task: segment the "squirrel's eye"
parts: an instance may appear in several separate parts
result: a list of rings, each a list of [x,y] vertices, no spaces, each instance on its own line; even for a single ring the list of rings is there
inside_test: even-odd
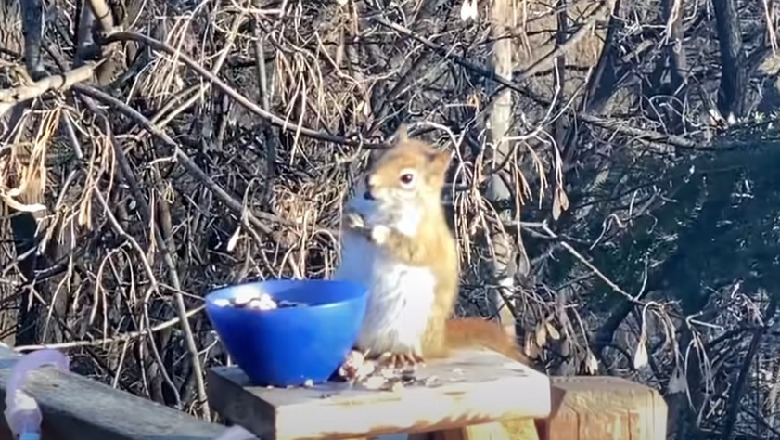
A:
[[[400,180],[403,185],[409,185],[413,182],[414,178],[414,175],[410,173],[405,173],[400,176]]]

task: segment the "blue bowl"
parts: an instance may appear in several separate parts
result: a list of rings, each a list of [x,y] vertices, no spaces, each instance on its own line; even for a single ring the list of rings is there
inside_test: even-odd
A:
[[[221,339],[227,351],[254,384],[279,386],[300,385],[309,380],[318,383],[326,381],[343,363],[356,340],[365,313],[367,288],[363,285],[347,281],[319,279],[280,279],[243,283],[214,290],[206,296],[206,310],[215,330]],[[215,300],[232,301],[238,292],[253,289],[269,294],[276,302],[286,301],[306,304],[296,307],[284,307],[271,310],[262,310],[215,304]]]

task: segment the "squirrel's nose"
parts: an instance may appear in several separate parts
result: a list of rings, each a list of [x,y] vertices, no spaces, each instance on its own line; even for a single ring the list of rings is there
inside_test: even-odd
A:
[[[366,200],[370,201],[374,201],[376,200],[374,196],[372,194],[369,188],[368,190],[364,191],[363,198]]]

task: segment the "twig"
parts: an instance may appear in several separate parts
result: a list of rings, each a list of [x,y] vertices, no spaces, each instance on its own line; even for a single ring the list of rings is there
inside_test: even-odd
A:
[[[76,28],[76,34],[75,43],[76,48],[73,60],[73,65],[77,67],[82,65],[85,59],[93,57],[98,51],[92,35],[92,28],[95,21],[94,15],[90,7],[86,5],[87,0],[76,0],[75,16],[78,20],[78,24]]]
[[[183,112],[190,107],[201,100],[205,92],[209,89],[209,84],[201,83],[188,87],[177,93],[152,116],[148,119],[154,124],[163,127],[173,120],[175,116]],[[224,43],[226,47],[222,49],[220,54],[213,63],[210,70],[212,74],[218,73],[222,68],[229,52],[237,37],[240,26],[244,18],[244,12],[236,16]]]
[[[524,95],[528,93],[517,83],[537,73],[545,66],[548,58],[558,56],[563,53],[563,48],[568,48],[574,36],[568,40],[566,44],[553,51],[535,63],[525,71],[515,72],[511,79],[498,74],[493,71],[485,69],[453,54],[449,50],[418,35],[411,30],[380,17],[375,17],[371,19],[378,23],[415,40],[435,51],[441,56],[465,68],[482,77],[495,82]],[[578,113],[574,115],[579,120],[608,129],[612,129],[619,133],[630,136],[639,137],[654,142],[668,144],[686,149],[698,149],[698,143],[679,136],[656,133],[623,125],[619,125],[615,122],[585,113]],[[585,35],[578,34],[584,29],[589,29],[588,25],[584,27],[576,34],[578,39]]]
[[[63,74],[52,75],[37,81],[32,84],[8,89],[0,90],[0,102],[7,102],[11,101],[16,102],[37,97],[42,95],[50,90],[66,88],[78,83],[87,81],[91,78],[98,63],[90,62],[83,66]]]
[[[358,139],[348,139],[308,128],[285,120],[270,112],[265,110],[247,98],[186,55],[166,44],[148,36],[133,32],[113,32],[106,37],[106,42],[123,41],[130,40],[145,44],[156,50],[162,51],[180,60],[191,69],[210,82],[245,108],[261,117],[268,122],[286,131],[337,144],[366,148],[385,148],[387,144],[373,144],[365,143]]]
[[[187,351],[190,356],[199,399],[203,406],[202,415],[206,420],[210,420],[210,413],[197,344],[187,317],[187,312],[182,293],[182,287],[179,275],[172,256],[172,252],[168,243],[160,232],[157,224],[152,222],[150,208],[142,194],[138,183],[119,143],[112,135],[108,118],[104,118],[106,135],[111,136],[111,143],[120,166],[120,171],[123,177],[130,187],[139,205],[141,215],[145,223],[152,226],[155,230],[154,236],[163,257],[163,262],[168,269],[171,282],[174,289],[174,298],[178,315],[180,319],[185,340]],[[109,212],[109,218],[113,217]]]
[[[469,70],[519,93],[524,93],[523,89],[517,84],[510,79],[500,75],[492,71],[484,69],[462,58],[452,54],[449,50],[415,33],[409,29],[380,17],[373,17],[371,20],[381,25],[391,29],[415,40],[438,53],[445,59],[449,60]]]
[[[24,35],[24,54],[26,62],[27,71],[34,80],[44,76],[46,72],[41,55],[43,45],[42,38],[44,33],[45,23],[45,18],[44,5],[42,0],[28,0],[19,2],[22,18],[22,28]],[[4,14],[8,14],[12,11],[4,11]]]
[[[630,294],[624,290],[600,271],[600,270],[587,260],[583,255],[573,248],[570,244],[560,239],[557,243],[564,248],[595,274],[599,278],[607,284],[614,291],[623,295],[631,302],[637,305],[644,305],[636,299],[635,296]],[[545,223],[541,227],[544,232],[547,233],[550,238],[558,239],[558,237]]]
[[[766,328],[759,328],[754,331],[743,362],[732,388],[728,400],[727,411],[722,432],[722,440],[732,440],[735,436],[735,426],[740,408],[739,401],[742,399],[749,374],[755,358],[761,345],[762,339],[766,332]],[[777,295],[772,295],[769,303],[762,317],[763,322],[768,322],[774,318],[777,312],[778,300]]]
[[[41,96],[51,90],[62,90],[82,82],[90,80],[93,76],[95,70],[99,63],[91,62],[83,66],[62,74],[48,76],[33,83],[8,89],[0,90],[0,116],[15,105],[23,101]]]
[[[78,92],[102,102],[121,112],[134,121],[139,124],[169,147],[173,149],[175,158],[195,177],[208,189],[214,193],[224,204],[240,218],[245,214],[248,224],[269,235],[273,230],[259,218],[268,221],[277,223],[291,227],[291,222],[286,221],[274,215],[265,213],[244,213],[244,207],[241,202],[232,197],[205,173],[184,153],[176,142],[163,132],[150,123],[147,118],[121,101],[93,87],[82,85],[78,85],[73,88]],[[243,227],[247,226],[242,222]]]
[[[122,342],[129,341],[160,331],[174,327],[180,322],[181,318],[178,316],[152,327],[148,327],[142,330],[129,332],[110,338],[101,338],[90,341],[74,341],[61,343],[47,344],[23,345],[14,347],[14,350],[21,352],[50,348],[59,349],[63,349],[90,346],[94,346]],[[184,316],[189,318],[198,314],[205,309],[205,305],[200,305],[186,312]]]
[[[269,206],[273,195],[274,187],[276,180],[276,171],[277,149],[279,142],[277,134],[271,127],[264,127],[263,131],[265,139],[265,147],[267,155],[266,160],[266,188],[264,192],[263,199],[265,206]],[[268,80],[267,76],[263,43],[261,36],[261,27],[258,21],[258,17],[254,17],[252,24],[255,41],[255,57],[257,65],[257,79],[260,85],[260,90],[262,107],[266,112],[270,112],[270,91],[267,87]]]
[[[540,227],[551,239],[555,239],[557,243],[568,251],[578,260],[589,269],[600,279],[614,291],[624,296],[628,302],[634,305],[645,307],[649,305],[660,305],[652,302],[645,303],[639,300],[646,292],[641,292],[636,295],[632,295],[627,292],[610,279],[591,263],[580,253],[551,230],[545,221]],[[675,313],[669,312],[669,315],[688,322],[694,324],[710,328],[720,328],[719,325],[707,323],[689,316],[685,316]]]
[[[545,69],[547,65],[569,50],[580,40],[590,32],[593,24],[607,6],[603,4],[593,13],[589,21],[585,24],[566,41],[535,62],[525,70],[513,72],[511,79],[491,71],[486,70],[450,53],[451,51],[417,34],[411,30],[381,17],[373,17],[369,19],[417,41],[429,48],[437,52],[445,58],[453,61],[460,65],[491,79],[502,85],[519,92],[522,91],[517,84],[530,78]]]
[[[105,0],[85,0],[98,23],[99,23],[101,32],[106,33],[110,32],[114,26],[114,20],[110,9]]]
[[[159,293],[160,289],[153,271],[148,261],[145,257],[144,251],[135,239],[126,232],[121,226],[116,218],[111,211],[107,201],[100,191],[95,190],[94,194],[103,207],[109,222],[118,234],[128,241],[137,253],[149,277],[153,289]],[[181,406],[181,398],[172,381],[165,369],[161,368],[164,379],[167,381],[174,391],[177,406]],[[186,319],[182,322],[186,323]]]
[[[619,133],[657,143],[666,144],[685,149],[702,149],[701,143],[693,141],[681,136],[673,135],[664,135],[664,134],[618,124],[619,122],[607,120],[596,116],[585,113],[577,113],[576,118],[584,122],[599,126],[606,129],[612,129]]]

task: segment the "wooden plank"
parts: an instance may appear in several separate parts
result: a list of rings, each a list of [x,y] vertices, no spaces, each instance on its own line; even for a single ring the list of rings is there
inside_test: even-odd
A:
[[[423,432],[444,430],[509,418],[545,418],[551,412],[551,393],[549,380],[546,376],[502,355],[488,351],[462,351],[445,360],[434,362],[417,372],[418,380],[436,376],[439,386],[414,385],[405,387],[401,392],[372,391],[342,383],[321,384],[311,388],[279,389],[251,386],[245,374],[238,368],[218,368],[209,372],[209,399],[211,407],[232,422],[240,424],[253,433],[265,439],[304,439],[366,437],[404,432]]]
[[[432,440],[510,440],[511,438],[500,422],[492,422],[481,424],[471,425],[463,428],[437,432],[431,435]]]
[[[90,380],[74,373],[65,373],[48,368],[34,371],[28,376],[24,390],[35,399],[42,410],[44,422],[43,440],[51,439],[62,440],[212,440],[224,431],[224,426],[202,421],[177,410],[156,403],[150,400],[117,390],[105,384]],[[19,359],[19,354],[5,347],[0,347],[0,406],[4,410],[6,382],[10,375],[10,371]],[[7,430],[4,417],[0,416],[0,432]]]
[[[636,440],[665,440],[667,428],[667,406],[658,391],[644,385],[613,377],[574,376],[576,377],[556,377],[551,380],[553,388],[553,414],[543,425],[542,438],[548,440],[568,439],[579,440],[627,439]]]

